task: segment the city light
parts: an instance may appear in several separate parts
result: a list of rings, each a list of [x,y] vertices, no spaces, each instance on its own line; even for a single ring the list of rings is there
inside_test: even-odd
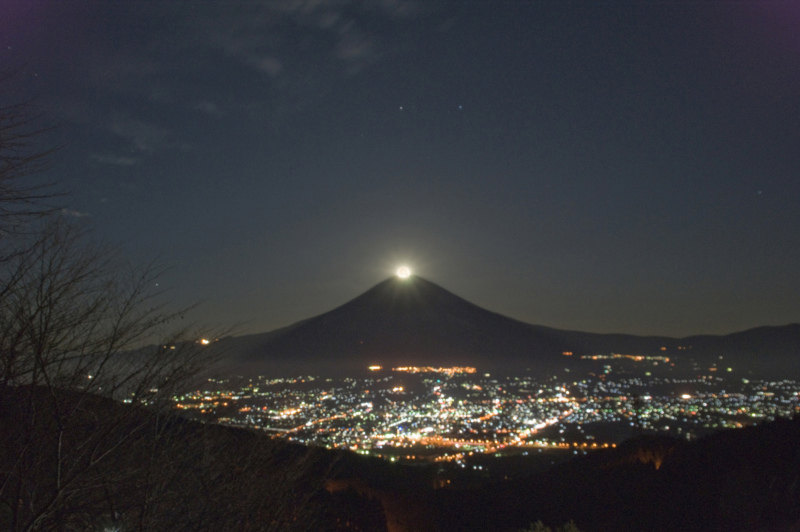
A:
[[[752,379],[723,379],[717,376],[673,377],[671,365],[647,366],[651,375],[629,373],[642,362],[624,355],[606,355],[605,374],[591,374],[565,382],[555,379],[478,373],[476,367],[403,366],[365,378],[336,379],[307,376],[288,378],[210,379],[202,389],[175,398],[175,406],[185,414],[229,425],[264,430],[276,437],[300,443],[352,450],[395,461],[420,461],[460,463],[475,454],[518,453],[527,450],[583,452],[610,448],[640,432],[664,433],[689,439],[723,428],[738,428],[779,416],[790,417],[800,413],[800,384],[790,380],[768,382]],[[375,365],[369,368],[375,372],[382,367]]]

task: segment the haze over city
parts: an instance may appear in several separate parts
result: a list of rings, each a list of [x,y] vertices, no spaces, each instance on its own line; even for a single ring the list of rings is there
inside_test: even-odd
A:
[[[43,141],[60,146],[44,179],[71,191],[63,215],[81,218],[135,262],[157,258],[173,268],[159,283],[178,306],[204,302],[190,317],[206,324],[238,325],[241,333],[268,331],[335,308],[391,275],[401,265],[482,307],[530,323],[575,330],[680,336],[729,333],[761,325],[781,325],[800,321],[800,208],[800,107],[800,11],[792,2],[524,2],[311,1],[241,2],[70,2],[9,0],[0,5],[0,65],[42,113],[41,122],[57,126]]]

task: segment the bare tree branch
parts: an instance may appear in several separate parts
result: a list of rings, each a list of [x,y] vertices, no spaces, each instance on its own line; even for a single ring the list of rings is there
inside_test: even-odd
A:
[[[63,196],[52,183],[33,183],[30,178],[49,167],[48,162],[55,149],[40,149],[39,144],[40,139],[53,128],[40,126],[41,118],[35,111],[30,102],[6,102],[11,98],[8,94],[0,93],[0,241],[10,235],[30,232],[28,225],[34,220],[56,212],[59,208],[51,203],[57,198]],[[0,75],[0,85],[10,85],[14,74]]]

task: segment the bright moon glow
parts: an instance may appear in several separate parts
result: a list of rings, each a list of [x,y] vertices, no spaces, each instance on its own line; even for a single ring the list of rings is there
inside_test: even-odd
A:
[[[396,271],[397,276],[403,279],[410,277],[411,273],[410,269],[407,267],[403,266],[399,268],[398,267],[397,273]]]

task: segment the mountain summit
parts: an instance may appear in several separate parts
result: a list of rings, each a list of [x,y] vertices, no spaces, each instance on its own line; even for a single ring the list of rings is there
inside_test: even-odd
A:
[[[222,350],[238,363],[270,370],[289,371],[297,375],[300,369],[318,373],[333,370],[344,373],[374,365],[387,367],[408,366],[474,366],[482,368],[528,368],[541,374],[563,368],[568,361],[563,352],[574,353],[569,361],[577,361],[581,355],[620,353],[643,355],[664,355],[710,361],[724,357],[744,365],[769,365],[779,358],[790,365],[796,365],[800,339],[800,324],[781,327],[763,327],[725,336],[696,336],[682,339],[568,331],[524,323],[484,309],[461,298],[434,283],[416,275],[405,279],[395,277],[385,280],[349,302],[326,313],[268,333],[229,338],[219,343]]]
[[[302,363],[363,367],[374,364],[385,366],[424,365],[479,365],[484,367],[498,361],[525,360],[525,364],[539,363],[550,365],[557,360],[565,345],[557,330],[528,324],[488,311],[461,298],[422,277],[415,275],[405,279],[395,277],[385,280],[349,302],[326,313],[270,333],[241,337],[233,349],[245,360]]]

